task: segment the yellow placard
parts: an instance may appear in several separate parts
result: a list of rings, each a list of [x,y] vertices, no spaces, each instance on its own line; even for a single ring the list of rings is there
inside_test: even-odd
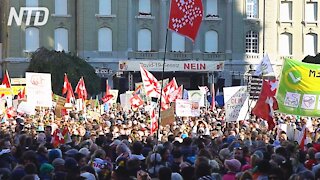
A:
[[[24,86],[11,86],[13,96],[14,95],[18,95],[19,91],[24,91],[22,90],[26,87]],[[26,94],[26,91],[25,92]]]

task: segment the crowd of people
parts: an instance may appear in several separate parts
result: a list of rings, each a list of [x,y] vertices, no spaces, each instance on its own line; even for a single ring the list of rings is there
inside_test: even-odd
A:
[[[200,117],[177,117],[174,123],[159,127],[158,133],[150,134],[150,120],[148,112],[142,108],[136,111],[129,110],[125,111],[119,106],[115,106],[96,119],[81,112],[72,112],[60,119],[57,119],[53,110],[43,110],[32,116],[21,114],[9,119],[4,118],[1,122],[0,143],[0,179],[21,180],[37,179],[50,180],[74,180],[78,179],[101,180],[107,179],[122,180],[136,179],[141,180],[157,179],[162,180],[231,180],[235,179],[248,180],[264,180],[268,179],[279,180],[309,180],[320,179],[320,144],[319,137],[320,133],[319,118],[300,117],[280,114],[275,114],[275,121],[277,125],[274,129],[269,130],[268,125],[264,120],[251,116],[249,120],[236,122],[228,122],[223,108],[217,108],[213,110],[202,108]],[[67,129],[71,136],[70,140],[57,145],[53,143],[55,129]]]

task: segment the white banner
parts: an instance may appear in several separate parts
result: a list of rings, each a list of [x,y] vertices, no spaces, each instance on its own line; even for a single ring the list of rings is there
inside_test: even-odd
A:
[[[52,107],[52,93],[51,78],[51,74],[45,73],[34,73],[26,72],[26,86],[27,102],[31,104],[34,104],[34,106],[45,107]]]
[[[242,120],[249,119],[249,114],[247,114],[248,110],[248,105],[249,95],[247,91],[247,86],[236,86],[234,87],[227,87],[223,88],[224,94],[224,99],[226,115],[226,121],[230,122]]]
[[[224,61],[174,61],[166,60],[165,67],[165,71],[168,72],[173,71],[194,72],[204,72],[219,71],[223,71],[224,69]],[[122,71],[140,71],[140,64],[144,64],[142,65],[149,71],[156,71],[161,72],[163,69],[163,61],[135,61],[128,60],[124,61],[119,61],[119,70]]]
[[[124,94],[120,94],[120,100],[121,106],[125,111],[131,109],[131,106],[129,102],[130,98],[134,95],[126,93],[125,93]]]
[[[118,93],[119,90],[115,90],[111,89],[113,90],[109,90],[109,93],[113,95],[113,98],[107,102],[111,103],[109,104],[113,104],[117,103]]]
[[[192,117],[196,117],[200,116],[200,107],[198,102],[193,102],[189,100],[177,99],[175,105],[176,103],[176,115],[182,117],[188,117],[188,116]]]
[[[205,94],[202,93],[201,90],[188,90],[188,96],[189,100],[195,102],[199,102],[200,107],[204,107],[205,105]]]

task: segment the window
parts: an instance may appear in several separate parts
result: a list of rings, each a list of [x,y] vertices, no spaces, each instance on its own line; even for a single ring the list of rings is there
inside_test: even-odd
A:
[[[279,44],[279,51],[280,55],[292,55],[292,35],[289,33],[282,33],[281,35],[280,33]]]
[[[178,34],[179,33],[173,32],[172,33],[172,51],[183,52],[185,51],[185,37]]]
[[[56,28],[54,32],[55,46],[55,50],[58,51],[64,51],[68,52],[68,30],[64,28],[57,28],[57,30]]]
[[[139,0],[139,14],[142,15],[150,15],[151,13],[151,7],[150,0]]]
[[[99,14],[102,15],[111,15],[111,0],[99,0]]]
[[[206,3],[206,15],[208,16],[212,16],[214,17],[218,15],[217,6],[217,0],[207,0]]]
[[[58,15],[67,15],[68,0],[55,0],[55,14]]]
[[[215,31],[209,31],[205,33],[205,52],[218,52],[218,33]]]
[[[258,18],[258,4],[257,0],[246,0],[246,14],[247,18]]]
[[[38,0],[26,0],[26,7],[38,7]]]
[[[112,30],[109,28],[100,28],[98,32],[98,51],[112,51]]]
[[[292,21],[292,2],[282,1],[280,7],[280,19],[283,23],[284,22]]]
[[[317,34],[314,34],[310,33],[305,35],[304,44],[304,54],[307,55],[315,56],[317,53]]]
[[[258,48],[258,35],[257,33],[253,31],[249,31],[246,35],[246,44],[245,42],[246,48],[246,53],[259,53]]]
[[[138,31],[138,49],[136,50],[141,51],[151,51],[151,31],[148,29],[142,29]]]
[[[308,2],[306,3],[305,12],[305,21],[308,22],[313,22],[317,21],[317,2]]]
[[[35,52],[39,47],[39,29],[34,27],[29,27],[25,29],[26,35],[26,51],[29,52]]]

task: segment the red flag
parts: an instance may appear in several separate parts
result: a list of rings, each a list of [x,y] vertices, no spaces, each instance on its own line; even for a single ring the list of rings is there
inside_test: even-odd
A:
[[[11,108],[7,108],[6,111],[7,118],[11,118],[17,115],[16,111],[14,107],[9,107]]]
[[[202,1],[200,0],[171,0],[171,4],[169,22],[169,29],[170,29],[180,34],[189,38],[194,42],[196,37],[202,21],[203,11]]]
[[[113,95],[109,93],[111,92],[108,90],[110,90],[110,86],[108,84],[108,80],[106,80],[106,92],[104,96],[103,98],[102,96],[102,101],[105,103],[112,99],[113,97]]]
[[[7,89],[8,88],[11,88],[11,85],[9,75],[7,70],[6,70],[3,78],[2,83],[1,85],[5,85]]]
[[[157,79],[147,70],[140,64],[140,69],[142,80],[144,86],[145,92],[146,90],[146,95],[150,97],[154,97],[158,98],[160,97],[161,87],[161,86]]]
[[[154,132],[156,132],[158,128],[158,121],[159,115],[157,111],[157,109],[158,108],[155,107],[151,108],[150,113],[150,118],[151,122],[150,127],[150,132],[151,136]]]
[[[130,103],[132,108],[135,109],[139,108],[140,107],[144,104],[144,101],[138,96],[140,95],[135,94],[134,96],[130,98],[129,103]]]
[[[273,119],[273,111],[277,109],[278,109],[278,105],[275,96],[277,89],[278,85],[278,81],[276,80],[264,80],[262,85],[262,89],[258,100],[255,106],[252,111],[252,114],[256,115],[256,116],[265,120],[268,122],[269,129],[271,130],[275,127],[275,123]]]
[[[57,128],[54,132],[53,134],[52,143],[54,147],[58,147],[60,145],[65,143],[63,134],[61,132],[59,128]]]
[[[25,86],[22,91],[21,88],[18,93],[18,99],[25,99]]]
[[[70,84],[68,80],[67,74],[64,74],[64,82],[62,91],[62,95],[66,94],[68,89],[69,84]]]
[[[79,99],[81,99],[85,101],[87,98],[87,91],[85,85],[85,83],[83,77],[81,77],[75,89],[75,91],[77,94]]]
[[[212,98],[211,102],[212,100],[211,105],[211,109],[214,110],[215,108],[215,90],[214,83],[212,83],[211,86],[211,94]]]

